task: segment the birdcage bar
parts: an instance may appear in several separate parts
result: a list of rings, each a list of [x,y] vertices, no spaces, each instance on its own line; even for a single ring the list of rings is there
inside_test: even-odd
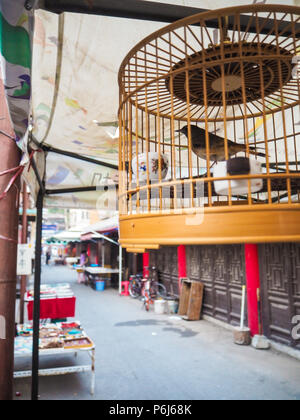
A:
[[[126,166],[126,162],[128,162],[128,149],[129,145],[128,144],[130,140],[129,135],[129,131],[128,124],[129,118],[128,111],[129,103],[126,103],[125,110],[125,116],[127,123],[126,125],[125,136],[124,148],[123,148],[125,164],[126,171],[125,175],[126,179],[126,186],[128,186],[129,182],[129,174]]]
[[[186,108],[188,127],[188,160],[189,178],[192,179],[192,165],[193,167],[191,151],[192,147],[191,140],[191,133],[190,129],[191,117],[191,112],[190,105],[191,107],[190,98],[190,83],[188,67],[188,56],[186,35],[186,28],[184,25],[184,39],[183,41],[185,45],[185,54],[186,66],[187,70],[185,72],[185,78],[186,100]]]
[[[269,179],[278,180],[288,178],[298,180],[300,179],[300,173],[291,173],[287,175],[286,173],[272,173],[268,174],[264,173],[263,174],[243,175],[230,175],[219,177],[213,177],[211,176],[207,177],[203,177],[201,180],[206,183],[214,181],[231,180],[231,181],[236,180],[248,180],[249,177],[251,180],[260,178],[268,180]],[[182,184],[185,182],[189,182],[194,183],[195,181],[194,179],[190,180],[186,178],[184,179],[178,179],[174,181],[168,181],[160,183],[156,183],[151,185],[142,185],[139,187],[139,191],[147,190],[149,187],[154,188],[159,188]],[[136,193],[137,189],[135,188],[131,190],[127,189],[127,194],[132,194]]]
[[[292,135],[294,139],[293,145],[294,143],[294,154],[296,170],[298,172],[299,169],[298,164],[299,162],[297,160],[297,153],[296,136],[296,132],[295,128],[296,124],[294,113],[294,109],[292,109],[292,121],[293,133]],[[299,197],[299,192],[298,195]]]
[[[268,112],[265,111],[265,114],[268,115],[278,111],[270,108],[266,104],[262,104],[267,110],[268,108]],[[177,114],[175,114],[175,118],[180,120],[182,121],[186,121],[186,117],[183,117],[178,114],[181,112],[177,112]],[[283,107],[285,111],[289,109],[295,105],[291,103]],[[177,109],[184,109],[185,108],[184,104],[182,104],[179,100],[178,104]],[[242,120],[244,117],[242,112],[241,110],[241,115],[237,116],[236,115],[236,120]],[[166,118],[170,117],[168,113],[160,113],[161,117]],[[155,113],[155,109],[153,110],[148,107],[147,111],[150,113],[154,114]],[[253,117],[260,117],[261,112],[262,111],[258,109],[260,112],[256,113],[258,114],[253,114]],[[271,94],[269,97],[275,101],[278,100],[278,97],[273,97]],[[272,105],[272,102],[267,98],[265,98],[265,102],[270,103],[268,104]],[[211,118],[207,121],[211,123],[215,122],[215,119]],[[145,112],[145,107],[141,107]],[[228,118],[228,122],[232,119]],[[214,111],[212,110],[211,110],[210,114]],[[203,112],[202,112],[201,116],[205,113]],[[292,100],[294,99],[292,98],[288,98]],[[256,102],[260,103],[260,100]],[[198,121],[199,121],[199,117],[198,116]],[[200,121],[200,122],[204,122],[205,121]],[[129,96],[133,96],[135,95],[131,95]],[[255,104],[252,105],[255,106]]]
[[[261,92],[262,103],[263,107],[262,116],[263,120],[264,138],[264,142],[266,150],[266,169],[268,176],[270,173],[269,151],[268,142],[268,138],[267,121],[265,109],[266,108],[265,89],[265,83],[263,69],[264,62],[261,58],[258,63],[259,67],[259,72]],[[255,18],[257,31],[257,40],[258,52],[261,57],[262,54],[261,39],[260,35],[259,26],[259,18],[257,13],[254,14]],[[270,205],[272,201],[271,178],[267,178],[268,196],[268,201]]]
[[[173,182],[176,178],[176,170],[175,168],[176,164],[175,135],[174,128],[175,124],[174,113],[174,79],[173,75],[171,75],[170,82],[171,104],[171,121],[170,119],[171,132],[171,174]],[[177,208],[177,195],[175,192],[174,201],[174,207]],[[172,69],[173,65],[172,57],[170,63]],[[169,38],[171,39],[171,34],[169,34]],[[171,45],[170,47],[170,54],[171,52]],[[171,58],[171,53],[170,56]]]
[[[278,173],[279,167],[278,158],[278,154],[277,141],[275,140],[276,134],[276,126],[275,117],[273,113],[272,115],[272,121],[273,135],[274,139],[273,144],[274,142],[275,156],[276,164],[275,168]],[[280,201],[280,193],[281,192],[277,191],[277,199],[279,203]],[[272,199],[272,203],[273,201],[275,199]],[[270,166],[271,168],[271,165]]]
[[[205,123],[205,127],[206,133],[205,138],[206,154],[207,152],[206,159],[207,170],[206,174],[210,176],[211,172],[210,171],[210,158],[209,160],[210,152],[210,146],[208,134],[208,110],[207,87],[207,79],[205,65],[203,65],[202,69],[203,83],[203,95],[204,101]],[[212,187],[211,182],[208,182],[208,198],[207,196],[208,202],[208,206],[211,207],[212,205]],[[201,24],[201,41],[203,45],[204,35],[203,27]],[[205,49],[203,49],[202,52],[202,59],[203,63],[205,63]]]
[[[126,112],[127,104],[124,104],[123,110],[123,119],[124,123],[123,128],[122,150],[123,162],[123,167],[122,167],[124,175],[124,183],[125,181],[125,173],[127,177],[125,164],[126,160],[125,157],[126,139],[127,128],[126,119]]]
[[[147,54],[147,63],[149,63],[151,64],[150,68],[155,70],[156,68],[156,58],[155,54],[148,51]],[[139,54],[142,52],[138,51],[137,50],[136,54],[138,62],[138,66],[139,68],[148,69],[148,65],[145,65],[145,58],[143,53],[140,57]],[[164,67],[167,72],[169,69],[169,60],[163,57],[160,57],[160,67]],[[153,59],[149,59],[151,58],[155,58],[155,60]],[[154,65],[154,67],[151,66]]]
[[[145,123],[146,151],[146,155],[147,177],[147,211],[150,212],[151,210],[150,194],[149,183],[149,159],[148,152],[150,151],[149,136],[149,131],[150,123],[149,125],[148,104],[148,76],[146,73],[145,82],[146,80],[145,93]],[[147,60],[147,46],[145,46],[144,49],[145,66],[146,66]],[[138,167],[136,178],[138,179],[139,177],[139,169]],[[138,159],[138,154],[137,156],[137,161]]]
[[[253,42],[257,41],[258,37],[258,35],[262,33],[262,31],[265,27],[267,23],[270,19],[272,15],[272,13],[271,11],[268,15],[260,28],[260,29],[259,33],[255,34],[254,38],[252,39],[252,43]],[[265,38],[260,42],[265,43],[269,37],[273,34],[274,30],[273,26],[268,33],[267,33],[265,37]],[[289,14],[285,14],[280,20],[280,23],[284,21],[284,18]]]
[[[127,150],[128,173],[128,182],[129,188],[131,188],[132,182],[132,125],[133,121],[132,110],[132,104],[128,102],[128,123],[129,121],[128,130],[128,136],[129,142]],[[133,197],[129,196],[129,208],[132,213],[132,198]]]
[[[157,59],[156,65],[157,69],[156,80],[156,91],[157,103],[156,107],[155,126],[155,137],[157,140],[155,151],[159,153],[158,164],[158,176],[159,184],[163,183],[162,182],[162,172],[161,149],[161,127],[160,122],[161,124],[160,111],[160,106],[159,83],[159,78],[158,80],[159,74],[158,51],[159,50],[158,46],[158,42],[156,38],[155,42],[155,46]],[[159,191],[159,209],[162,210],[162,189],[160,186]]]
[[[292,120],[293,124],[294,144],[295,155],[296,167],[297,172],[298,170],[298,164],[296,140],[296,129],[295,131],[296,123],[294,113],[294,108],[292,108]],[[296,32],[295,25],[296,23],[292,14],[291,17],[292,24],[293,42],[293,47],[295,52],[298,52],[300,47],[299,48],[299,43],[297,47],[296,38]],[[296,79],[295,81],[297,85],[298,97],[299,99],[300,97],[300,68],[298,62],[297,63]],[[299,113],[299,117],[298,117],[300,120],[300,103],[298,106]],[[300,202],[300,191],[298,191],[298,199]]]
[[[126,132],[125,106],[120,109],[119,118],[120,138],[119,143],[119,169],[120,167],[119,174],[119,209],[120,215],[124,216],[128,213],[127,204],[127,194],[125,197],[125,192],[127,188],[125,176],[126,176],[125,164],[124,153],[124,148]],[[122,101],[123,94],[120,94],[120,100]]]
[[[226,97],[225,74],[225,67],[223,62],[221,65],[222,91],[223,114],[224,128],[224,137],[225,143],[224,141],[225,157],[227,161],[229,158],[228,142],[227,125],[227,102]],[[219,26],[221,42],[221,60],[224,61],[225,59],[224,46],[225,38],[225,34],[224,32],[225,28],[223,28],[222,21],[223,18],[221,16],[218,20],[219,22]],[[228,198],[229,206],[232,206],[232,185],[230,180],[228,183]]]
[[[247,156],[250,156],[249,137],[248,116],[247,114],[248,110],[251,115],[252,115],[252,113],[248,106],[247,107],[245,80],[245,76],[244,63],[242,62],[241,61],[240,66],[242,82],[242,94],[244,110],[244,134],[246,134],[246,148]],[[240,20],[237,25],[238,29],[237,28],[238,32],[239,54],[241,58],[243,55],[242,45],[241,40],[241,33]],[[251,205],[252,203],[251,185],[251,181],[252,180],[248,179],[248,204]],[[235,143],[236,141],[236,129],[235,131]],[[257,198],[259,199],[259,195]]]
[[[277,60],[278,66],[279,80],[280,86],[281,108],[282,121],[283,125],[284,143],[285,150],[286,164],[286,170],[288,174],[290,173],[289,162],[289,155],[287,139],[286,124],[286,117],[285,112],[283,108],[284,100],[283,85],[282,68],[281,64],[279,60]],[[278,39],[279,34],[278,29],[278,23],[275,19],[274,26],[275,24],[276,44],[278,56],[280,53],[280,49]],[[291,193],[291,182],[290,178],[287,178],[287,184],[288,202],[290,203],[292,202]],[[276,13],[275,16],[276,18]]]
[[[288,28],[292,27],[293,41],[284,46],[287,48],[294,44],[294,41],[299,41],[299,37],[298,34],[300,34],[300,29],[296,31],[295,26],[299,21],[300,23],[300,16],[295,22],[293,18],[295,16],[291,15],[290,14],[292,22],[288,26]],[[283,38],[283,39],[279,44],[280,47],[285,42],[289,42],[289,38]],[[279,36],[282,36],[282,32],[281,35]]]

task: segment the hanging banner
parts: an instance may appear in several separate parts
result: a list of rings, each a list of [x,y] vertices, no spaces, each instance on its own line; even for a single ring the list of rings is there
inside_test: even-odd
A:
[[[32,46],[33,26],[34,20],[33,16],[34,8],[37,2],[36,0],[1,0],[0,5],[0,66],[4,84],[9,111],[16,137],[17,144],[22,148],[23,138],[27,130],[30,110],[31,88],[31,68]]]

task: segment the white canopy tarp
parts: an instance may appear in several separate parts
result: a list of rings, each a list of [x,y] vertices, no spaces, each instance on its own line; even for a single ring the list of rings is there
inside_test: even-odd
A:
[[[166,24],[162,23],[102,16],[67,13],[58,15],[38,9],[35,13],[35,25],[32,72],[32,100],[33,134],[36,142],[40,145],[44,144],[61,150],[89,157],[118,167],[118,122],[119,92],[117,76],[121,62],[131,49],[144,38]],[[77,188],[96,186],[104,180],[109,182],[116,177],[117,170],[51,153],[36,153],[38,159],[41,176],[45,175],[46,189]],[[46,197],[45,206],[88,208],[94,208],[101,194],[101,188],[97,191],[83,192],[72,192],[66,195],[57,193]],[[211,2],[207,0],[162,0],[167,3],[211,9]],[[37,183],[31,171],[25,175],[34,195],[38,190]],[[216,0],[213,7],[224,7],[224,2]],[[225,6],[237,5],[236,0],[229,0]],[[238,1],[240,5],[250,3],[246,1]],[[267,3],[280,3],[280,1],[271,0]],[[257,131],[262,126],[258,120]],[[288,0],[287,4],[293,4],[293,0]]]
[[[117,77],[121,62],[130,49],[141,39],[161,27],[163,23],[147,22],[99,16],[66,13],[58,15],[38,9],[35,14],[35,26],[33,60],[33,94],[32,103],[33,125],[33,135],[36,142],[69,152],[91,157],[102,162],[118,166],[118,118],[119,94]],[[46,159],[46,168],[45,173],[46,189],[74,188],[96,186],[104,182],[108,182],[116,176],[117,170],[48,152]],[[45,206],[88,208],[94,208],[101,194],[101,190],[87,193],[75,192],[66,195],[58,194],[47,197]],[[33,177],[29,182],[34,190]]]
[[[71,231],[66,231],[53,235],[51,235],[51,238],[55,238],[56,240],[65,241],[78,241],[78,243],[81,239],[81,230],[69,230]]]
[[[94,232],[103,233],[118,229],[119,225],[119,222],[118,215],[116,215],[110,218],[106,219],[105,219],[95,224],[93,224],[87,227],[82,230],[82,235],[86,235]]]

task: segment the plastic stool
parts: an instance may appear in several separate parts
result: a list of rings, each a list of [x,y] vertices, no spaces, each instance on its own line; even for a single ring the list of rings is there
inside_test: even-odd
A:
[[[128,281],[122,281],[121,284],[121,295],[125,296],[129,296],[130,295],[129,292],[129,286],[130,282]]]

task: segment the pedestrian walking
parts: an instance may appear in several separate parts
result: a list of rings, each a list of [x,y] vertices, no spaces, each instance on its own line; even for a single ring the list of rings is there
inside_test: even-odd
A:
[[[76,281],[80,284],[85,282],[85,276],[84,269],[89,263],[89,258],[86,250],[83,250],[80,257],[80,267],[83,269],[78,272],[78,281]]]
[[[51,249],[50,245],[47,249],[46,254],[46,265],[49,265],[49,262],[51,258]]]

